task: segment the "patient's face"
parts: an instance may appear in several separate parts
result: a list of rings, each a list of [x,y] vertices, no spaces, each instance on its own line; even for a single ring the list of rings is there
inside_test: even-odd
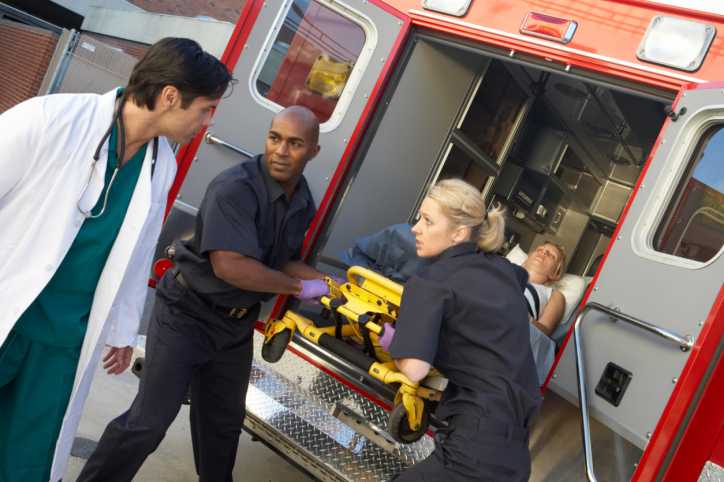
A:
[[[416,252],[418,256],[427,258],[436,256],[456,243],[453,238],[455,231],[449,220],[443,213],[437,201],[425,197],[419,211],[419,219],[412,229],[412,231],[416,238]]]
[[[558,273],[561,260],[561,254],[556,246],[549,244],[544,244],[537,247],[534,251],[530,253],[523,265],[526,269],[535,271],[547,277],[549,281],[558,280]]]

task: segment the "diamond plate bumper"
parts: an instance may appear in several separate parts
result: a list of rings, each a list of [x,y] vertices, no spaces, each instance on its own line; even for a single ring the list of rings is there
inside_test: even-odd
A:
[[[255,354],[246,402],[247,410],[245,425],[247,429],[320,480],[339,481],[386,481],[407,466],[423,459],[433,450],[433,439],[427,435],[414,444],[406,445],[395,443],[388,435],[382,444],[377,436],[364,436],[372,431],[382,432],[387,423],[387,412],[372,401],[297,355],[287,350],[279,362],[270,364],[263,360],[260,353],[264,335],[255,332]],[[357,416],[339,418],[334,415],[347,412]],[[367,426],[360,424],[359,420],[367,420]]]

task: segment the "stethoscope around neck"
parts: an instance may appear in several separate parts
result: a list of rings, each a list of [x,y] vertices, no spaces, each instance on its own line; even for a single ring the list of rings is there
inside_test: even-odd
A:
[[[90,169],[88,179],[81,193],[77,206],[80,212],[88,219],[93,219],[101,217],[104,213],[107,206],[109,194],[125,156],[125,127],[122,114],[122,111],[126,98],[120,89],[116,95],[116,99],[118,106],[115,111],[111,122],[108,128],[98,144],[93,157],[93,162]],[[84,209],[79,205],[85,195],[88,188],[96,165],[100,158],[100,153],[103,146],[109,139],[116,123],[118,121],[120,140],[120,151],[117,156],[118,164],[115,168],[107,187],[105,191],[102,207],[100,212],[96,214],[92,214],[92,207],[89,211]],[[153,142],[151,164],[152,162],[152,171],[157,159],[158,149],[158,137],[154,137]],[[110,151],[112,146],[108,146]]]

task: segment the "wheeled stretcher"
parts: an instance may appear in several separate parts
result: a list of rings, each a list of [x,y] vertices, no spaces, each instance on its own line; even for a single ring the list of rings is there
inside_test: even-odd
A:
[[[435,372],[419,383],[414,383],[398,370],[388,354],[379,344],[386,322],[394,325],[398,314],[403,290],[402,286],[373,271],[355,265],[347,270],[347,281],[339,285],[333,278],[326,278],[330,294],[319,299],[326,313],[334,323],[330,326],[317,326],[314,321],[291,310],[286,311],[281,319],[270,319],[266,325],[262,355],[265,360],[272,363],[279,360],[295,332],[312,342],[327,349],[366,372],[372,377],[386,384],[398,385],[387,427],[389,434],[396,440],[403,443],[413,443],[427,431],[433,406],[439,400],[448,381]]]

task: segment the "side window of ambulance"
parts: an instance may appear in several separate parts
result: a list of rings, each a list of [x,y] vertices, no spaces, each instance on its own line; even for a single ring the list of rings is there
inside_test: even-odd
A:
[[[314,111],[322,124],[331,118],[367,40],[363,27],[351,19],[315,0],[294,0],[287,14],[255,82],[258,93],[264,98],[280,106],[304,105]]]
[[[654,249],[661,252],[702,262],[710,261],[720,250],[724,242],[724,172],[722,161],[724,157],[724,125],[716,125],[705,131],[681,181],[674,197],[667,207],[662,223],[657,229],[654,239]]]

